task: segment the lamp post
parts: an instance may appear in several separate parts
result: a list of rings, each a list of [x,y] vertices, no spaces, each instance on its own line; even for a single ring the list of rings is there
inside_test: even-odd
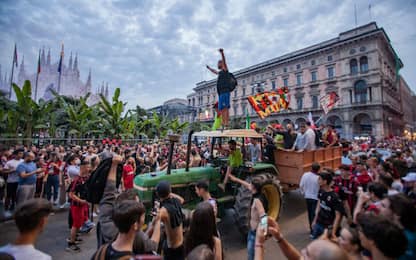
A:
[[[392,122],[392,117],[388,117],[389,127],[390,136],[392,133],[392,125],[391,120]]]
[[[169,151],[168,162],[167,175],[170,175],[171,172],[172,160],[174,149],[175,142],[179,142],[181,137],[181,135],[174,134],[170,134],[169,136],[168,134],[168,139],[170,142],[170,147]]]

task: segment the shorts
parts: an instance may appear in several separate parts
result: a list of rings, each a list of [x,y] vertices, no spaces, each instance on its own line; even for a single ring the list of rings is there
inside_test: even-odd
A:
[[[230,92],[226,93],[219,94],[219,98],[218,107],[219,111],[220,111],[227,108],[229,109],[230,107]]]
[[[72,227],[74,227],[78,229],[84,224],[84,222],[88,220],[88,206],[87,204],[79,206],[71,205],[72,224]]]

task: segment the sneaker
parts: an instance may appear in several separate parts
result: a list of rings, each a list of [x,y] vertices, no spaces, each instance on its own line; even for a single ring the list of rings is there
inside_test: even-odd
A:
[[[77,244],[79,244],[83,242],[83,239],[77,236],[74,243]],[[70,238],[66,238],[66,241],[70,244],[71,243],[71,239]]]
[[[89,226],[87,227],[83,226],[82,228],[81,226],[80,233],[82,234],[86,234],[90,232],[93,228],[93,226]]]
[[[74,243],[68,242],[68,244],[66,250],[66,251],[73,252],[78,252],[80,251],[80,247],[77,246],[76,243]]]
[[[65,208],[69,208],[70,207],[70,203],[66,202],[60,206],[61,209]]]

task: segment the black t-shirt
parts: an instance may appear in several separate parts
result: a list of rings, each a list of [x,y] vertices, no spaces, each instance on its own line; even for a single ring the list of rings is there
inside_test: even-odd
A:
[[[317,219],[317,223],[318,223],[327,227],[333,224],[333,223],[335,219],[336,211],[340,212],[342,215],[344,211],[343,205],[337,194],[333,191],[327,192],[320,190],[318,196],[318,198],[320,202],[320,207]]]
[[[290,149],[292,148],[297,137],[297,134],[293,132],[291,135],[289,132],[290,131],[286,131],[281,133],[279,133],[283,135],[284,139],[284,148],[286,149]]]
[[[274,150],[276,150],[276,148],[274,144],[267,144],[265,147],[265,149],[264,154],[266,158],[265,159],[267,160],[264,160],[270,162],[274,163]]]
[[[220,70],[218,74],[217,85],[217,90],[218,94],[222,94],[230,92],[229,79],[228,71]]]
[[[127,257],[133,257],[133,255],[131,251],[118,251],[114,249],[110,243],[107,248],[105,252],[105,260],[113,260],[126,259],[130,259]],[[97,253],[100,252],[101,248],[92,256],[91,260],[94,260]]]

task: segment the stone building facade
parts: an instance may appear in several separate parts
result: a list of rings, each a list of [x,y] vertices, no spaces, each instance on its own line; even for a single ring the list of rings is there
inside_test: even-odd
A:
[[[373,22],[342,33],[337,37],[279,57],[233,72],[238,81],[237,89],[231,94],[231,103],[230,116],[235,117],[244,117],[248,109],[252,121],[262,121],[248,103],[247,97],[255,93],[259,90],[272,90],[286,85],[289,89],[291,101],[289,110],[274,114],[264,120],[268,122],[277,121],[283,124],[290,122],[297,124],[306,120],[310,111],[315,121],[319,119],[320,123],[333,123],[341,136],[349,139],[356,136],[371,135],[380,138],[391,134],[400,135],[412,106],[411,99],[402,96],[415,96],[397,72],[403,65],[395,52],[385,31]],[[188,121],[199,120],[212,121],[213,111],[213,105],[218,99],[216,91],[216,79],[197,83],[193,93],[187,96],[188,105],[196,107],[197,111],[196,116],[189,114]],[[319,103],[319,98],[332,91],[336,92],[341,99],[335,108],[325,115]]]
[[[179,122],[183,123],[188,121],[189,115],[192,115],[193,118],[196,114],[196,109],[188,104],[186,99],[185,99],[176,98],[165,101],[162,105],[147,109],[150,117],[154,111],[156,113],[159,115],[167,118],[172,119],[178,118]]]

